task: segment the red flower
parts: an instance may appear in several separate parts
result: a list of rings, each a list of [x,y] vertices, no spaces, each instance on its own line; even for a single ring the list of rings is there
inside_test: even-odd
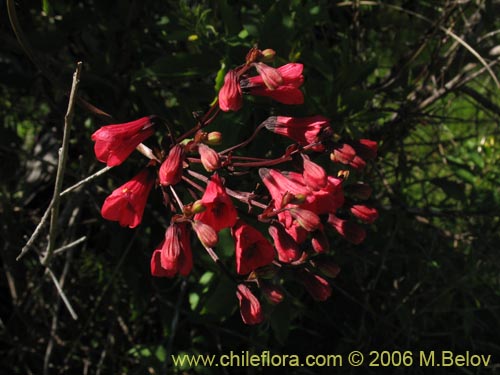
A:
[[[311,190],[317,191],[326,186],[327,182],[327,176],[325,171],[322,167],[315,163],[310,160],[308,156],[302,154],[303,162],[303,177],[306,184]]]
[[[241,82],[242,88],[247,89],[249,94],[259,96],[266,96],[284,104],[301,104],[305,101],[302,93],[299,89],[303,82],[304,78],[302,74],[303,69],[303,65],[298,63],[289,63],[276,69],[276,70],[282,78],[282,83],[274,89],[271,89],[267,87],[262,76],[261,75],[249,78]]]
[[[266,128],[270,131],[290,138],[302,146],[306,146],[310,144],[319,142],[321,133],[330,127],[329,120],[322,116],[316,116],[299,118],[280,116],[271,116],[264,122]],[[316,151],[323,151],[324,149],[323,145],[317,144],[311,148]]]
[[[378,212],[375,208],[364,205],[353,205],[350,209],[351,213],[356,217],[362,221],[370,224],[374,222],[378,217]]]
[[[151,261],[151,275],[161,277],[172,277],[178,273],[183,276],[187,276],[190,272],[193,265],[191,248],[189,232],[189,228],[186,223],[177,224],[173,223],[167,228],[164,239],[153,253]]]
[[[238,78],[235,72],[232,70],[225,75],[224,81],[224,85],[219,92],[219,106],[222,111],[238,111],[242,106],[243,101],[242,96],[241,88],[238,81]]]
[[[154,174],[151,173],[150,169],[146,168],[126,183],[113,191],[111,195],[107,197],[102,207],[101,212],[103,218],[113,221],[118,221],[121,226],[133,228],[140,224],[148,197],[155,181]]]
[[[328,223],[331,224],[333,228],[337,230],[337,232],[347,240],[352,243],[357,245],[364,241],[366,235],[366,231],[362,227],[355,223],[350,221],[341,219],[332,214],[330,214],[328,219]]]
[[[258,324],[262,322],[264,318],[259,300],[255,296],[248,287],[243,284],[239,284],[237,287],[237,297],[239,301],[240,311],[241,316],[244,323],[250,325]]]
[[[285,230],[281,224],[271,224],[268,230],[274,242],[274,245],[277,251],[278,257],[279,260],[286,263],[289,263],[299,259],[302,253],[297,243]]]
[[[283,79],[278,70],[271,67],[263,63],[259,62],[254,64],[254,65],[263,81],[266,86],[269,90],[274,90],[280,86],[283,82]]]
[[[105,163],[109,166],[116,166],[122,163],[134,150],[137,146],[154,133],[152,117],[144,117],[128,123],[108,125],[102,127],[92,134],[91,138],[95,143],[94,150],[98,160]]]
[[[237,217],[237,213],[231,199],[227,194],[220,178],[217,174],[214,174],[208,184],[204,194],[201,200],[206,209],[202,213],[196,214],[195,219],[207,224],[217,231],[227,227],[231,227],[235,224]]]
[[[377,148],[378,150],[377,142],[367,139],[360,139],[360,140],[353,142],[351,142],[352,147],[356,150],[356,154],[360,156],[362,159],[367,160],[371,160],[376,158],[377,154]]]
[[[308,270],[300,270],[298,273],[299,279],[302,283],[307,291],[315,301],[324,301],[330,297],[332,292],[331,286],[329,285],[327,280],[318,275],[314,274]]]
[[[249,225],[240,220],[233,226],[233,237],[235,241],[236,253],[236,269],[238,274],[247,274],[260,267],[270,264],[274,259],[274,249],[270,242],[257,230]]]
[[[159,172],[159,176],[160,184],[164,186],[174,185],[181,181],[182,177],[183,167],[183,163],[185,155],[185,151],[183,145],[176,144],[171,148],[168,156],[165,160],[160,167]]]

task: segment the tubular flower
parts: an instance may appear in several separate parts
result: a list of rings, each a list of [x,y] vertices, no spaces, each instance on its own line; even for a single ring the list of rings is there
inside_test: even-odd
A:
[[[319,142],[321,133],[329,128],[330,128],[329,120],[322,116],[316,116],[299,118],[280,116],[272,116],[265,120],[264,123],[266,128],[270,131],[290,138],[302,146],[306,146],[310,144]],[[318,151],[323,151],[324,149],[323,145],[317,144],[312,147],[313,150]]]
[[[114,221],[118,221],[121,226],[133,228],[140,224],[148,197],[155,181],[154,175],[150,169],[146,168],[129,181],[120,187],[114,190],[106,199],[101,209],[101,213],[104,219]]]
[[[320,276],[313,273],[308,270],[300,270],[298,273],[299,280],[301,281],[307,291],[315,301],[324,301],[330,297],[332,292],[331,286],[329,285],[328,281]]]
[[[174,185],[180,182],[182,178],[183,167],[183,163],[185,155],[185,151],[183,145],[176,144],[171,148],[167,157],[160,167],[159,172],[159,176],[160,184],[164,186]]]
[[[351,213],[356,217],[362,221],[370,224],[374,222],[378,217],[378,212],[375,208],[364,205],[353,205],[350,209]]]
[[[191,271],[193,264],[192,255],[189,232],[189,228],[186,223],[177,224],[173,223],[167,228],[164,239],[153,253],[151,261],[151,275],[161,277],[173,277],[178,273],[183,276],[187,276]]]
[[[247,274],[260,267],[270,264],[274,259],[274,249],[270,242],[257,230],[249,225],[240,220],[233,226],[233,237],[235,241],[236,255],[236,270],[238,274]]]
[[[227,194],[220,178],[217,174],[214,174],[209,182],[201,200],[202,204],[206,207],[205,211],[195,215],[195,220],[198,220],[210,226],[217,232],[226,227],[231,227],[236,223],[237,217],[237,213],[231,199],[228,194]]]
[[[268,88],[261,75],[249,78],[241,81],[242,88],[246,90],[250,95],[271,97],[273,99],[284,104],[288,104],[292,105],[297,104],[302,104],[304,101],[303,93],[299,89],[303,82],[304,78],[302,74],[303,69],[303,65],[298,63],[289,63],[276,69],[276,70],[282,78],[282,83],[273,89]]]
[[[262,322],[264,318],[260,302],[250,290],[248,287],[243,284],[239,284],[237,287],[237,292],[236,292],[238,300],[239,300],[240,312],[242,319],[245,324],[252,325],[258,324]]]
[[[330,214],[328,219],[328,223],[342,236],[347,240],[352,243],[357,245],[364,241],[366,235],[366,231],[362,227],[355,223],[350,221],[341,219],[332,214]]]
[[[302,253],[297,243],[285,230],[281,224],[271,224],[268,230],[273,240],[275,248],[276,248],[279,260],[286,263],[289,263],[299,259]]]
[[[116,166],[122,163],[134,150],[137,146],[154,133],[152,117],[144,117],[128,123],[108,125],[102,127],[92,134],[91,139],[95,142],[94,149],[96,157],[98,160],[107,164],[107,166]]]
[[[219,106],[222,111],[238,111],[242,107],[243,101],[241,88],[236,73],[232,70],[225,75],[224,81],[224,85],[219,92]]]
[[[356,154],[360,157],[365,160],[372,160],[376,158],[378,149],[377,142],[367,139],[360,139],[360,140],[353,142],[351,142],[351,146],[356,150]]]

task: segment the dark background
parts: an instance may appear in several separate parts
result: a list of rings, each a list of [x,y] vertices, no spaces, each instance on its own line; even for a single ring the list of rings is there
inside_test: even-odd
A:
[[[345,354],[353,350],[452,350],[456,353],[492,354],[497,367],[500,361],[499,158],[499,89],[483,63],[498,74],[500,36],[499,1],[392,1],[388,2],[280,1],[63,1],[53,0],[0,2],[0,154],[1,275],[0,280],[0,370],[6,374],[102,374],[221,373],[218,368],[173,369],[169,362],[171,353],[197,354],[268,350],[277,354]],[[85,242],[55,257],[51,267],[79,317],[73,321],[38,258],[47,245],[47,228],[20,262],[14,261],[50,202],[72,75],[78,60],[84,62],[79,93],[83,99],[110,115],[112,119],[84,106],[76,106],[64,187],[71,185],[104,167],[95,160],[90,135],[101,125],[157,114],[171,121],[179,135],[194,125],[192,111],[205,111],[214,99],[226,70],[242,63],[246,53],[254,44],[277,50],[276,66],[294,60],[304,64],[304,106],[288,107],[264,99],[248,100],[242,111],[220,117],[209,129],[222,131],[228,146],[247,137],[268,114],[328,116],[339,134],[355,138],[370,138],[380,142],[379,158],[353,177],[369,182],[375,190],[372,202],[379,209],[380,219],[369,228],[366,242],[356,247],[332,235],[332,255],[343,271],[333,283],[333,296],[325,303],[315,303],[297,284],[289,283],[287,300],[275,308],[266,307],[267,322],[251,328],[241,322],[233,287],[198,248],[194,248],[196,267],[187,279],[153,279],[149,272],[149,256],[162,237],[167,217],[159,197],[150,199],[142,225],[132,231],[102,219],[99,212],[104,197],[138,171],[144,160],[138,155],[62,200],[57,247],[86,236]],[[252,155],[268,150],[278,153],[290,142],[266,133],[247,152]],[[24,49],[17,40],[7,13],[7,4],[16,9],[18,23],[13,26],[24,41]],[[387,369],[386,373],[431,374],[431,370],[417,367]],[[465,374],[496,373],[500,370],[468,367],[451,371]],[[296,374],[332,373],[330,368],[289,370]],[[226,368],[227,373],[262,373],[258,368]],[[371,373],[373,369],[342,367],[337,373]],[[230,183],[251,189],[253,176]],[[229,263],[232,250],[229,244],[221,250]],[[222,244],[228,244],[227,233],[222,235]]]

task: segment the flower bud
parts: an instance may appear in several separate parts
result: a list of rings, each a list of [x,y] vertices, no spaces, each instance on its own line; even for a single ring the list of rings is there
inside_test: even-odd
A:
[[[201,200],[195,200],[197,201],[193,202],[191,209],[192,214],[196,214],[204,212],[206,209],[206,207]]]
[[[221,144],[222,142],[222,133],[217,131],[213,131],[213,132],[208,133],[206,137],[205,143],[212,146]]]
[[[238,111],[242,107],[243,103],[243,98],[240,84],[238,80],[238,77],[235,72],[232,70],[225,75],[224,84],[219,93],[219,106],[222,111]]]
[[[378,217],[378,212],[375,208],[366,206],[367,205],[353,205],[350,209],[351,213],[356,217],[362,221],[370,224],[374,222]]]
[[[218,240],[218,236],[216,231],[210,226],[198,220],[195,220],[192,225],[192,226],[198,237],[198,238],[203,245],[209,248],[213,247],[217,244]]]
[[[165,160],[160,167],[159,174],[160,184],[164,186],[174,185],[181,181],[182,177],[183,165],[185,154],[184,147],[178,144],[176,144],[171,148],[167,158]]]
[[[282,288],[276,285],[271,284],[262,282],[261,285],[261,290],[264,296],[269,302],[270,303],[275,305],[281,303],[285,297],[284,292]]]
[[[219,154],[214,150],[208,146],[202,143],[198,144],[198,151],[200,155],[201,162],[204,168],[209,172],[211,172],[219,168],[220,168],[220,161]]]
[[[281,75],[278,70],[267,65],[259,62],[254,64],[254,65],[262,79],[265,84],[269,90],[274,90],[280,86],[283,82],[283,79]]]
[[[266,49],[261,51],[260,52],[261,56],[260,57],[260,61],[263,62],[270,62],[274,60],[276,53],[276,51],[272,49]]]
[[[289,211],[292,216],[302,228],[303,228],[307,231],[311,232],[319,228],[321,224],[319,216],[312,211],[300,208],[293,208],[289,210]]]

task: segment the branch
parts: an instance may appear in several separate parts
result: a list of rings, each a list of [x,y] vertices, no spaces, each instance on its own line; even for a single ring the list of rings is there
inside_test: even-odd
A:
[[[76,70],[73,76],[73,81],[66,115],[65,116],[64,132],[62,146],[59,152],[59,160],[53,198],[53,203],[49,236],[47,251],[45,255],[41,261],[42,265],[47,266],[53,253],[57,232],[57,224],[59,213],[60,197],[66,164],[69,145],[70,131],[74,114],[74,106],[77,89],[79,84],[82,65],[82,62],[78,62]]]

